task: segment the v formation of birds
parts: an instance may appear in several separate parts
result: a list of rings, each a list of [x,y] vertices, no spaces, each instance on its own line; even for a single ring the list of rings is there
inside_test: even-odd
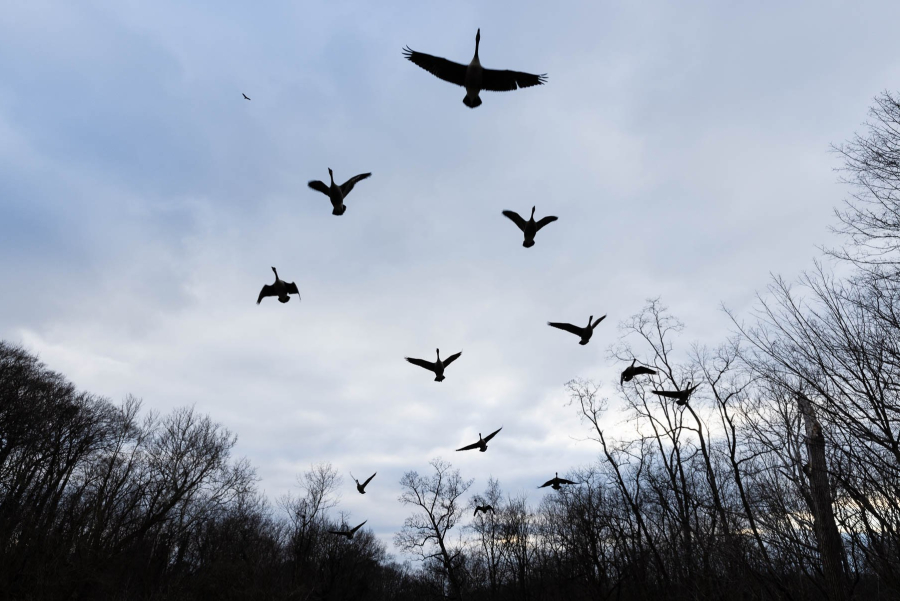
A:
[[[482,67],[479,57],[480,33],[478,28],[475,40],[475,54],[469,64],[465,65],[404,47],[403,54],[405,58],[440,79],[465,88],[466,92],[463,102],[467,107],[474,109],[482,104],[480,91],[509,91],[546,84],[547,74],[537,75],[517,71],[488,69]],[[327,196],[332,204],[332,215],[341,216],[348,210],[344,200],[359,182],[370,177],[371,173],[357,174],[341,184],[335,183],[333,170],[328,168],[330,184],[316,179],[308,182],[308,187]],[[513,222],[524,235],[523,247],[528,248],[535,246],[535,236],[543,228],[559,219],[555,216],[545,216],[536,221],[534,217],[537,207],[532,207],[530,217],[527,221],[514,211],[504,210],[501,214]],[[296,294],[299,303],[301,296],[295,283],[281,280],[274,265],[275,282],[263,286],[258,296],[257,305],[266,297],[277,297],[281,303],[289,302],[291,294]],[[407,362],[433,372],[435,382],[443,382],[446,368],[462,355],[461,351],[441,359],[440,350],[436,349],[435,361],[406,357]],[[588,344],[596,327],[605,319],[606,314],[596,319],[591,314],[585,327],[562,322],[548,322],[549,326],[577,335],[581,346]],[[684,406],[698,386],[689,381],[687,387],[671,391],[651,390],[654,394],[674,400],[677,405]],[[635,358],[629,366],[621,372],[620,385],[642,375],[657,375],[657,370],[638,364]],[[455,450],[460,451],[476,450],[486,452],[490,441],[501,431],[502,427],[483,437],[479,432],[479,440]],[[556,475],[537,488],[551,487],[558,491],[564,485],[573,485],[578,483]],[[329,532],[352,540],[353,534],[364,525],[366,521],[352,528]],[[362,483],[354,477],[358,493],[365,494],[366,487],[377,474],[373,474]],[[495,512],[491,505],[477,505],[473,514]],[[251,100],[245,93],[243,99]]]

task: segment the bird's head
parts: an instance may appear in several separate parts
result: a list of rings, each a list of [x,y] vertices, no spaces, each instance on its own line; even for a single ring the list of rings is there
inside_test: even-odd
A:
[[[476,44],[480,43],[480,28],[477,29],[476,38]]]
[[[593,322],[593,315],[591,315],[589,316],[588,325],[590,326]]]
[[[436,354],[439,358],[439,349],[440,348],[436,349]]]
[[[333,172],[331,168],[328,168],[329,175],[332,182],[333,184]]]
[[[531,218],[533,219],[536,208],[536,206],[534,206],[532,207]]]

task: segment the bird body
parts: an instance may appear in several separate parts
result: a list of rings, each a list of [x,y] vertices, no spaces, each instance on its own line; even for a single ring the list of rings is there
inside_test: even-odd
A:
[[[471,109],[481,105],[480,91],[510,91],[522,88],[545,84],[547,75],[535,75],[518,71],[486,69],[481,65],[479,57],[480,28],[476,34],[476,45],[474,57],[467,66],[442,58],[404,48],[404,57],[439,78],[443,80],[465,88],[467,93],[462,102]]]
[[[621,373],[620,384],[631,381],[635,376],[647,374],[648,375],[657,375],[656,371],[650,368],[643,366],[635,366],[636,360],[635,358],[629,367],[628,367]]]
[[[361,494],[365,494],[365,488],[369,483],[377,474],[376,472],[361,484],[356,478],[351,475],[356,483],[357,490]]]
[[[358,182],[371,176],[371,173],[367,173],[359,174],[347,180],[344,184],[338,185],[334,181],[332,168],[328,168],[330,179],[330,186],[319,180],[313,180],[308,182],[308,187],[324,194],[329,197],[333,207],[332,214],[337,216],[343,215],[346,210],[344,203],[344,199],[350,192]]]
[[[279,278],[275,267],[271,267],[277,280],[271,285],[264,285],[258,297],[257,304],[260,304],[263,298],[276,295],[281,303],[287,303],[290,299],[289,294],[297,294],[299,302],[300,296],[297,286],[294,282],[285,282]]]
[[[692,382],[689,382],[687,387],[683,390],[665,391],[653,390],[652,393],[666,398],[673,398],[678,406],[684,406],[692,394],[700,385],[692,386]]]
[[[406,357],[404,358],[410,363],[419,366],[435,373],[435,377],[434,381],[439,382],[443,381],[445,378],[443,374],[446,367],[454,361],[461,355],[461,351],[448,357],[442,361],[439,355],[439,349],[436,349],[437,358],[435,362],[431,362],[421,359]]]
[[[587,345],[591,338],[594,328],[602,321],[606,318],[606,315],[602,316],[592,323],[593,317],[591,314],[586,327],[580,327],[568,323],[554,322],[548,322],[549,326],[557,328],[572,333],[581,337],[579,344],[582,345]]]
[[[348,540],[352,539],[354,534],[368,521],[364,521],[364,522],[349,530],[341,531],[329,531],[329,533],[346,537]]]
[[[534,221],[535,206],[533,206],[530,219],[526,222],[518,213],[510,210],[505,210],[501,213],[515,223],[524,234],[524,240],[523,245],[526,249],[535,245],[534,239],[537,232],[545,226],[557,220],[557,216],[547,216],[536,222]]]
[[[541,488],[551,486],[555,490],[560,490],[562,484],[576,484],[578,483],[562,478],[558,478],[558,472],[556,472],[554,478],[546,482],[542,485],[537,488]]]
[[[473,517],[477,515],[479,511],[486,513],[489,511],[494,514],[494,508],[490,504],[482,506],[481,505],[477,505],[473,514]]]
[[[486,452],[487,448],[487,443],[503,428],[501,427],[487,436],[487,437],[482,438],[479,432],[479,441],[463,447],[456,450],[458,451],[473,450],[477,448],[481,452]]]

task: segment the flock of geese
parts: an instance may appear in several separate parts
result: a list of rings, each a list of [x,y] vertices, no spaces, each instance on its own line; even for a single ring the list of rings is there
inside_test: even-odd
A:
[[[475,37],[475,54],[469,64],[465,65],[427,54],[404,48],[403,53],[405,58],[440,79],[465,88],[466,94],[462,103],[473,109],[483,104],[479,94],[483,91],[508,91],[545,84],[547,80],[546,74],[536,75],[517,71],[485,69],[479,61],[480,28]],[[332,214],[339,217],[347,211],[345,200],[357,183],[370,177],[371,173],[357,174],[339,186],[334,180],[333,170],[328,168],[330,185],[318,180],[308,181],[308,187],[329,197],[332,207]],[[514,211],[504,210],[502,214],[513,222],[521,231],[524,237],[523,245],[526,249],[534,246],[536,234],[545,226],[559,219],[555,216],[546,216],[535,222],[534,216],[536,209],[533,205],[530,217],[527,221]],[[265,297],[277,297],[281,303],[289,303],[291,293],[300,296],[297,284],[279,279],[276,268],[272,267],[276,282],[262,286],[257,301],[258,305]],[[443,382],[447,367],[461,356],[461,351],[442,359],[437,348],[435,361],[406,357],[407,362],[433,372],[435,382]],[[562,322],[547,322],[550,326],[578,336],[580,345],[588,345],[596,327],[605,319],[606,314],[596,319],[591,315],[584,327]],[[620,385],[642,375],[657,375],[656,369],[637,364],[636,358],[621,374]],[[675,400],[676,404],[684,406],[697,387],[690,382],[685,389],[672,391],[652,390],[654,394]],[[455,451],[479,450],[486,453],[490,441],[501,431],[502,427],[483,438],[479,432],[479,440]],[[574,485],[578,483],[558,476],[558,471],[554,477],[537,488],[550,487],[558,491],[564,485]],[[368,520],[353,528],[328,532],[350,539]],[[361,482],[352,476],[359,494],[365,494],[367,486],[378,472]],[[476,505],[474,514],[494,512],[492,505]],[[251,100],[245,93],[243,99]]]

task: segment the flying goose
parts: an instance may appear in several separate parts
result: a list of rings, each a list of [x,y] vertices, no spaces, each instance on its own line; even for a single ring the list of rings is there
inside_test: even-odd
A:
[[[673,391],[663,391],[653,390],[652,393],[663,397],[675,399],[676,404],[680,406],[685,405],[692,394],[699,386],[699,384],[692,387],[692,381],[690,381],[686,389]]]
[[[620,385],[626,382],[630,382],[635,376],[644,374],[653,375],[657,375],[656,371],[648,367],[642,366],[635,366],[636,359],[633,359],[632,364],[621,373]]]
[[[271,267],[275,274],[276,280],[273,285],[263,285],[256,304],[260,304],[263,298],[276,295],[281,303],[287,303],[290,299],[289,294],[297,294],[300,301],[300,295],[297,287],[294,282],[285,282],[279,278],[275,267]]]
[[[365,494],[365,488],[368,484],[375,476],[378,473],[376,472],[361,484],[358,480],[353,477],[351,471],[351,477],[355,480],[357,489],[360,494]]]
[[[309,181],[308,186],[312,189],[320,192],[329,197],[333,206],[332,215],[343,215],[347,208],[343,202],[344,199],[354,187],[356,183],[371,176],[371,173],[365,173],[354,176],[339,186],[334,182],[332,169],[328,168],[331,182],[330,187],[323,182],[318,180]]]
[[[489,511],[493,513],[494,513],[494,508],[489,503],[488,505],[480,506],[482,505],[477,505],[473,514],[473,517],[476,516],[479,511],[486,513]]]
[[[542,485],[537,488],[541,488],[551,486],[555,490],[560,490],[562,484],[576,484],[578,483],[562,478],[558,478],[558,472],[556,472],[554,478],[546,482]]]
[[[250,100],[251,100],[246,94],[242,93],[243,98],[249,101]]]
[[[523,245],[526,249],[535,245],[534,238],[538,231],[548,224],[555,221],[559,218],[555,216],[546,216],[535,223],[534,216],[536,207],[533,206],[530,219],[526,222],[520,215],[513,211],[509,210],[502,211],[502,214],[514,222],[524,234],[524,240]]]
[[[419,366],[435,373],[436,376],[434,381],[439,382],[443,381],[445,379],[443,374],[446,367],[454,361],[461,355],[461,351],[448,357],[442,361],[439,355],[439,349],[436,349],[437,357],[436,362],[431,362],[421,359],[406,357],[404,358],[410,363]]]
[[[456,450],[458,451],[462,451],[478,449],[482,452],[485,452],[487,449],[487,443],[503,428],[501,427],[487,436],[487,437],[482,438],[479,432],[479,441],[463,447]]]
[[[582,345],[586,345],[590,340],[594,329],[600,322],[606,318],[606,314],[592,322],[593,318],[592,314],[589,318],[588,323],[586,327],[579,327],[568,323],[552,322],[548,322],[548,325],[574,334],[581,337],[579,344]]]
[[[480,27],[476,35],[476,45],[474,57],[468,66],[453,62],[446,59],[414,51],[407,47],[403,49],[405,58],[441,79],[459,86],[465,87],[467,93],[462,103],[471,108],[476,108],[482,104],[479,94],[480,91],[511,91],[521,88],[544,84],[546,80],[546,74],[536,75],[516,71],[485,69],[481,65],[478,54],[480,39]]]
[[[348,540],[352,539],[355,532],[361,528],[368,520],[347,531],[329,531],[329,533],[337,535],[345,536]]]

